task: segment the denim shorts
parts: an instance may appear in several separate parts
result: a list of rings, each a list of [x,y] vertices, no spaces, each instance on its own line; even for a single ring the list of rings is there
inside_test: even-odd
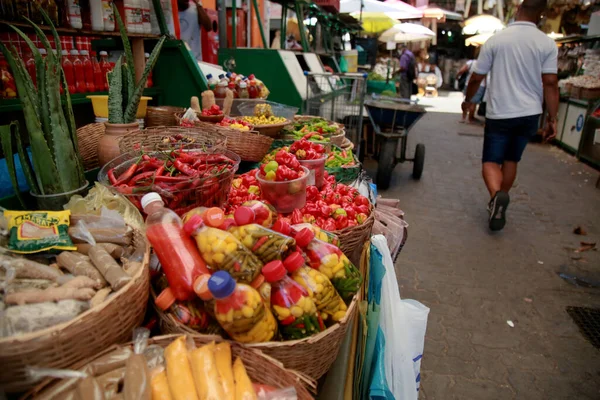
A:
[[[506,119],[486,119],[484,134],[484,140],[482,162],[494,162],[501,165],[505,161],[519,162],[526,146],[530,139],[538,132],[540,114],[536,115]]]

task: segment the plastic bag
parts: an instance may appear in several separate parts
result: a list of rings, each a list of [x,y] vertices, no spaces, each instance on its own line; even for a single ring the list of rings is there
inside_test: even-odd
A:
[[[417,399],[418,395],[420,376],[420,365],[423,352],[426,327],[429,308],[414,300],[401,300],[394,267],[386,240],[382,235],[375,235],[371,240],[383,257],[386,272],[382,282],[380,327],[385,339],[384,363],[385,367],[385,377],[391,391],[396,399]]]
[[[10,234],[8,245],[9,250],[16,253],[27,254],[40,252],[52,249],[61,250],[77,250],[67,232],[69,227],[70,211],[15,211],[5,210],[4,215],[8,221],[8,227]]]
[[[279,389],[271,390],[267,390],[264,385],[254,385],[258,400],[297,400],[297,393],[295,387],[290,387]]]
[[[125,400],[151,400],[150,379],[150,372],[148,368],[146,359],[143,354],[147,344],[150,333],[148,329],[144,328],[136,328],[133,333],[133,338],[134,344],[133,348],[134,352],[126,361],[125,370],[124,384],[122,392]]]
[[[301,231],[302,229],[307,228],[311,230],[314,234],[316,238],[327,243],[329,243],[339,247],[339,238],[338,236],[315,225],[308,223],[302,223],[298,224],[295,224],[290,227],[297,233]]]

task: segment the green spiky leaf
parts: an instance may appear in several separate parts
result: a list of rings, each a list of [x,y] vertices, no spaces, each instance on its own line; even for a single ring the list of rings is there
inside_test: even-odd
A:
[[[132,66],[129,70],[128,82],[130,82],[128,89],[129,95],[131,97],[133,93],[135,80],[135,73],[133,67],[133,56],[130,42],[128,38],[127,32],[117,8],[113,2],[113,10],[116,22],[119,28],[120,33],[123,44],[125,57],[125,61],[123,63]]]
[[[26,206],[19,187],[16,171],[12,141],[12,127],[17,126],[17,136],[18,134],[18,123],[14,121],[7,125],[0,126],[0,142],[6,161],[9,177],[15,193],[24,210]]]
[[[15,136],[18,154],[25,177],[31,191],[36,194],[40,193],[37,182],[35,181],[35,177],[31,163],[30,159],[22,143],[20,134],[17,125]]]
[[[128,104],[131,97],[129,92],[129,88],[131,85],[129,74],[129,66],[126,64],[122,64],[121,68],[122,70],[122,79],[123,79],[121,92],[122,98],[122,110],[124,116],[126,109]]]
[[[122,76],[122,57],[119,57],[112,71],[109,75],[109,90],[108,101],[109,123],[118,124],[124,123],[123,118]]]

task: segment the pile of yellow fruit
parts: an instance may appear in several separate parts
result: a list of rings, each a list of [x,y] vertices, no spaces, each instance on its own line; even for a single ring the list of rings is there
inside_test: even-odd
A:
[[[283,123],[287,121],[287,118],[272,116],[266,117],[263,115],[258,117],[254,116],[247,116],[241,117],[244,121],[255,126],[266,125],[271,125]]]

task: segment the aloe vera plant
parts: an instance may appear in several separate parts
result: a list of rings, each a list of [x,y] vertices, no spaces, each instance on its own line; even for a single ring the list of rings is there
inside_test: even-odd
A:
[[[148,76],[156,61],[166,38],[163,36],[159,41],[153,50],[146,64],[142,75],[136,85],[133,63],[133,57],[130,43],[123,23],[116,7],[113,2],[114,14],[118,25],[124,49],[125,61],[123,60],[122,56],[118,59],[113,70],[108,76],[109,86],[108,105],[109,117],[108,122],[114,124],[126,124],[135,122],[135,118],[140,101]]]
[[[52,49],[46,35],[35,23],[24,17],[31,25],[48,53],[44,59],[34,43],[17,27],[9,25],[28,45],[34,56],[37,81],[37,89],[33,84],[25,66],[23,59],[19,57],[16,49],[12,44],[9,48],[0,41],[0,50],[4,55],[13,73],[22,108],[32,154],[32,166],[21,141],[18,128],[12,129],[16,122],[2,128],[0,137],[3,151],[7,161],[13,157],[13,138],[15,143],[24,174],[31,191],[37,195],[52,195],[76,190],[86,183],[81,159],[78,150],[76,130],[70,97],[64,73],[61,66],[61,47],[58,35],[50,19],[43,9],[39,8],[40,13],[51,28],[56,46],[56,54]],[[12,161],[8,164],[15,193],[20,193],[16,178],[14,165]],[[65,96],[60,95],[61,86]]]

